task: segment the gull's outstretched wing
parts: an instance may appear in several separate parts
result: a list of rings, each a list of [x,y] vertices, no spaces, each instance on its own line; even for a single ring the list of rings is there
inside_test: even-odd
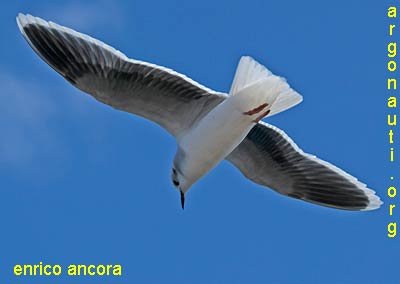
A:
[[[260,122],[250,132],[242,142],[226,159],[232,163],[248,178],[256,183],[270,188],[284,195],[325,206],[341,209],[352,210],[371,210],[379,208],[382,203],[378,196],[355,178],[329,163],[305,153],[281,130],[271,125]]]
[[[225,94],[217,93],[174,71],[163,67],[127,58],[124,54],[98,40],[72,30],[30,15],[19,14],[17,18],[19,29],[29,44],[42,59],[78,89],[90,94],[96,99],[117,109],[143,116],[159,124],[174,136],[178,136],[192,125],[196,121],[225,99]]]

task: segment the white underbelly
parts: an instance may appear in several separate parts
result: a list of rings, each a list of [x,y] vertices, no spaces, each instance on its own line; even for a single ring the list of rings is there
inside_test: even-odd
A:
[[[215,108],[208,114],[195,126],[185,135],[178,141],[180,149],[184,151],[185,157],[182,162],[181,169],[186,178],[190,179],[193,183],[207,173],[234,150],[242,141],[255,124],[249,116],[245,115],[228,100],[226,100]]]

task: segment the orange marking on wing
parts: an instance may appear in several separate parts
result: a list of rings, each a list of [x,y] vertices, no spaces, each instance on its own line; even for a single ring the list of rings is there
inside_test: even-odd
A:
[[[252,115],[258,113],[263,110],[263,109],[269,105],[268,103],[265,103],[253,109],[246,112],[243,112],[243,114],[248,115]]]
[[[267,111],[263,113],[255,119],[251,122],[257,123],[263,118],[267,116],[270,112],[270,110],[267,110]]]

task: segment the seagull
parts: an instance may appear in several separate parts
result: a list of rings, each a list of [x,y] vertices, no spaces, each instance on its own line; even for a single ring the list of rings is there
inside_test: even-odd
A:
[[[246,178],[286,196],[332,208],[358,211],[379,209],[382,202],[375,192],[352,176],[333,165],[301,150],[283,131],[272,125],[265,123],[262,119],[286,110],[302,102],[302,96],[292,89],[284,78],[275,75],[265,67],[248,56],[242,57],[239,62],[229,94],[214,91],[173,70],[153,64],[129,58],[121,52],[106,44],[89,36],[34,16],[19,14],[16,19],[20,31],[30,46],[42,59],[76,88],[91,95],[97,100],[116,109],[144,117],[158,124],[176,138],[177,150],[171,167],[171,181],[180,194],[181,205],[184,209],[185,197],[190,188],[224,159],[236,166]]]

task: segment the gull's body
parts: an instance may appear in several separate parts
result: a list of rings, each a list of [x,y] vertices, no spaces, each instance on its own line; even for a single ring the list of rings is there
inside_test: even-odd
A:
[[[117,109],[139,115],[159,124],[177,139],[178,149],[173,162],[171,177],[175,186],[180,190],[183,202],[185,194],[193,184],[216,166],[221,160],[226,159],[234,165],[249,179],[263,186],[267,186],[281,194],[333,208],[352,210],[369,210],[378,208],[382,203],[373,191],[353,177],[334,166],[302,151],[285,133],[273,126],[260,121],[263,117],[281,112],[301,102],[302,97],[290,88],[286,81],[272,73],[264,67],[248,57],[243,57],[239,64],[229,95],[211,90],[172,70],[152,64],[127,58],[124,54],[105,44],[88,36],[50,22],[27,15],[19,15],[17,19],[18,25],[24,37],[39,56],[74,86],[91,95],[96,99]]]
[[[213,168],[222,160],[226,158],[230,152],[238,146],[252,128],[251,122],[245,120],[243,114],[239,114],[239,111],[232,113],[230,111],[231,106],[225,104],[228,102],[224,102],[219,105],[199,122],[194,128],[189,130],[182,138],[177,140],[178,144],[178,151],[174,161],[174,167],[186,178],[187,182],[180,185],[184,188],[188,188],[200,178]],[[215,111],[220,109],[221,112]]]
[[[192,184],[217,165],[222,160],[226,158],[243,140],[258,121],[258,117],[263,114],[270,111],[270,107],[281,92],[283,88],[289,88],[287,84],[277,77],[269,77],[266,79],[261,79],[249,87],[242,89],[237,93],[231,93],[231,96],[218,105],[213,109],[203,118],[194,125],[181,137],[177,139],[178,145],[178,152],[174,161],[174,167],[181,175],[185,177],[185,184],[180,184],[180,188],[184,193],[189,189]],[[245,113],[260,106],[260,111],[255,111],[253,114]],[[249,58],[244,58],[242,62],[247,65]]]

